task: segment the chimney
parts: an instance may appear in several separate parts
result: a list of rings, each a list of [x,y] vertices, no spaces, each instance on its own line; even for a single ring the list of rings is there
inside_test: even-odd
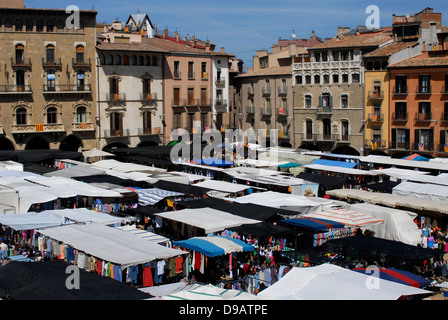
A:
[[[157,32],[157,27],[154,27],[154,35],[155,35],[159,34]]]
[[[221,52],[220,50],[221,53],[225,53],[225,48],[223,47],[221,47]]]
[[[163,38],[167,38],[168,34],[168,29],[164,29],[163,32]]]
[[[315,30],[312,30],[312,34],[311,39],[316,40],[317,38],[315,32]]]
[[[180,40],[180,36],[176,30],[175,33],[175,38],[178,43]]]
[[[426,44],[424,40],[422,43],[422,52],[426,52]]]
[[[210,52],[210,40],[207,40],[206,45],[205,43],[205,48],[206,52]]]

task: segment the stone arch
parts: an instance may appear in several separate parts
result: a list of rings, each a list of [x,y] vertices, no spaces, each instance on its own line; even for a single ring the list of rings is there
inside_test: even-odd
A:
[[[5,137],[0,137],[0,150],[15,150],[14,143],[12,141]]]
[[[82,139],[73,134],[72,134],[65,137],[60,144],[59,148],[60,150],[78,152],[83,146]]]
[[[37,135],[39,136],[34,136],[29,139],[26,143],[25,149],[28,150],[44,149],[46,150],[50,149],[50,144],[47,138],[42,135]]]

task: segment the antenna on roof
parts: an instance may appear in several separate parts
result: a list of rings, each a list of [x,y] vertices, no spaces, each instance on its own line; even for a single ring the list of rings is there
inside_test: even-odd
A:
[[[290,30],[293,32],[291,36],[293,39],[297,39],[296,38],[295,30],[294,29]]]

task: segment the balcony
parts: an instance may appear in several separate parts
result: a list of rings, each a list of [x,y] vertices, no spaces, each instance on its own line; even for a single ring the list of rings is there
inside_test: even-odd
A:
[[[171,103],[172,107],[184,107],[186,104],[186,99],[172,99]]]
[[[448,113],[442,113],[441,116],[440,120],[442,121],[440,122],[446,123],[444,124],[448,123]]]
[[[197,100],[192,98],[190,99],[183,99],[183,105],[186,106],[197,106],[198,104],[197,105]]]
[[[263,108],[261,108],[261,115],[264,116],[268,116],[272,115],[272,109],[267,107]]]
[[[142,136],[151,135],[157,135],[162,134],[162,128],[160,127],[153,127],[151,128],[138,128],[138,135]]]
[[[406,95],[408,94],[407,89],[407,87],[405,86],[398,86],[393,88],[393,94],[396,95]]]
[[[402,142],[404,141],[399,142],[395,141],[393,141],[389,143],[389,149],[394,150],[406,150],[406,151],[410,150],[410,143],[411,142],[407,141]]]
[[[13,58],[11,58],[11,67],[14,69],[23,69],[27,70],[32,68],[31,58],[25,59],[16,59],[16,61],[15,62]]]
[[[32,92],[31,85],[0,85],[0,95],[12,95],[10,94],[19,95],[25,95],[32,94]]]
[[[383,100],[384,98],[384,92],[382,91],[369,91],[368,94],[368,99],[371,100]]]
[[[331,107],[329,106],[322,106],[318,108],[317,113],[319,115],[331,115],[333,112]]]
[[[313,137],[314,141],[328,141],[332,142],[339,141],[340,139],[340,135],[338,134],[314,134]]]
[[[289,139],[289,132],[287,131],[279,130],[278,133],[278,138],[281,139]]]
[[[208,72],[201,72],[201,80],[208,80]]]
[[[417,112],[415,116],[415,121],[418,122],[428,122],[432,121],[432,113],[421,113]]]
[[[124,93],[106,93],[106,100],[110,102],[122,102],[126,100],[126,94]]]
[[[46,61],[43,57],[42,59],[42,67],[45,69],[50,69],[54,70],[54,69],[58,70],[62,70],[62,65],[61,58],[60,58],[56,60],[52,59],[47,59]]]
[[[263,87],[262,90],[262,95],[265,96],[270,96],[271,94],[271,88],[269,87]]]
[[[284,108],[278,108],[277,110],[277,114],[280,118],[282,116],[287,117],[288,115],[288,110],[285,106]]]
[[[147,102],[153,102],[157,100],[157,93],[140,93],[140,101]]]
[[[419,95],[430,95],[432,92],[432,86],[418,86],[416,89],[416,94]]]
[[[105,138],[122,137],[126,137],[130,135],[130,130],[128,129],[120,129],[118,130],[104,130],[104,136]]]
[[[72,59],[72,65],[73,69],[86,69],[90,70],[91,68],[91,61],[90,57],[87,61],[81,60],[77,60],[73,58]]]
[[[195,78],[195,72],[188,72],[188,80],[194,80]]]
[[[408,116],[407,112],[396,112],[392,113],[392,120],[395,122],[407,122],[408,120]]]
[[[179,73],[174,73],[173,75],[173,79],[177,80],[181,80],[181,76],[182,76],[181,72],[177,72]]]
[[[55,133],[60,132],[65,132],[65,128],[64,124],[61,124],[58,123],[54,124],[36,124],[16,125],[12,125],[12,133],[14,134],[33,133],[40,132],[38,133],[45,132]]]
[[[320,70],[324,69],[324,70],[345,68],[356,69],[360,69],[362,65],[361,66],[361,61],[349,60],[343,60],[339,61],[327,61],[309,62],[297,63],[293,63],[292,67],[293,71],[312,70]]]
[[[301,140],[304,141],[314,141],[314,134],[310,133],[301,133]]]
[[[373,123],[384,122],[384,115],[381,113],[369,113],[367,117],[367,121]]]
[[[442,94],[444,95],[448,95],[448,86],[444,86],[441,91]]]
[[[245,109],[247,114],[255,114],[255,107],[253,106],[246,106]]]
[[[376,143],[376,147],[374,148],[373,141],[372,141],[373,139],[369,140],[365,140],[364,143],[364,148],[374,149],[386,149],[386,141],[384,140],[378,140],[374,143]]]
[[[95,124],[91,122],[80,122],[82,123],[75,122],[77,123],[72,123],[72,131],[95,131]]]
[[[215,107],[219,107],[221,108],[226,107],[228,106],[227,101],[226,99],[222,100],[223,99],[218,99],[216,100],[215,101]]]
[[[211,99],[204,98],[202,99],[196,99],[196,105],[201,106],[211,106],[212,102],[211,104]]]
[[[215,84],[219,86],[225,85],[225,78],[223,77],[215,77]]]
[[[52,95],[61,94],[90,94],[92,93],[91,86],[90,84],[76,85],[78,84],[62,84],[51,86],[46,85],[48,84],[44,84],[43,87],[43,93],[46,94],[54,94]]]
[[[433,152],[434,150],[434,144],[432,143],[419,143],[415,142],[412,147],[412,151],[429,152]]]
[[[437,151],[443,153],[448,153],[448,144],[438,144],[438,146]]]
[[[287,90],[286,86],[279,86],[278,89],[278,95],[281,96],[287,96]]]

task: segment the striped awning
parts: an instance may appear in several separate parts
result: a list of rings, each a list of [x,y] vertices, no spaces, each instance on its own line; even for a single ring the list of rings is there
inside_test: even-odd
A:
[[[139,205],[143,206],[152,205],[153,205],[166,198],[176,196],[181,196],[185,194],[183,193],[175,192],[161,189],[157,188],[144,189],[142,188],[132,188],[128,187],[127,189],[128,189],[138,194],[139,200]]]
[[[347,226],[351,226],[362,227],[370,225],[377,224],[384,222],[384,220],[373,216],[347,209],[342,209],[332,209],[324,210],[319,212],[315,212],[304,215],[303,217],[311,218],[324,219],[341,223]]]
[[[184,248],[199,252],[207,256],[212,257],[224,255],[229,253],[238,252],[249,252],[254,251],[254,246],[249,245],[240,240],[236,239],[218,236],[213,236],[211,237],[197,237],[191,238],[187,240],[178,241],[174,241],[172,245]]]

